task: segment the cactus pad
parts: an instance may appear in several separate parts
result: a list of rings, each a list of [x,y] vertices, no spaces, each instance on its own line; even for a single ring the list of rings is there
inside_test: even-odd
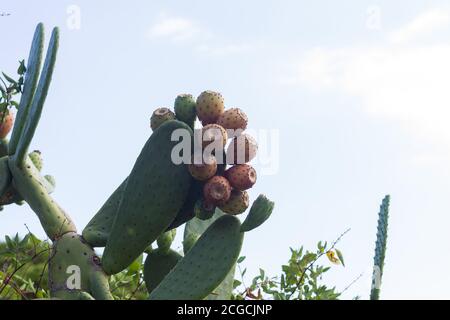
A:
[[[190,300],[203,299],[221,284],[235,264],[241,249],[244,234],[240,231],[241,225],[237,217],[225,215],[217,219],[202,235],[186,255],[164,279],[161,283],[150,295],[150,299],[161,300],[179,300],[183,299]]]
[[[192,130],[184,123],[176,120],[172,120],[164,123],[156,130],[148,140],[137,160],[129,176],[122,200],[119,206],[103,256],[103,268],[109,274],[114,274],[124,269],[130,264],[162,233],[168,228],[185,202],[191,183],[191,178],[185,164],[174,164],[171,157],[173,147],[179,143],[171,140],[173,131],[179,129],[187,130],[192,135]]]

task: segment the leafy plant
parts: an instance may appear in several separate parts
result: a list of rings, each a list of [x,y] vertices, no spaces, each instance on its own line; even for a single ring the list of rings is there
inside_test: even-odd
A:
[[[236,279],[234,283],[234,299],[238,300],[247,299],[262,300],[262,299],[285,300],[330,300],[339,298],[342,292],[337,291],[335,287],[329,287],[322,283],[323,277],[332,267],[319,264],[321,257],[327,257],[329,262],[333,265],[340,265],[345,266],[342,252],[335,247],[342,238],[349,230],[347,230],[337,239],[330,245],[326,242],[319,242],[315,251],[305,250],[303,246],[298,250],[290,248],[291,256],[287,264],[282,265],[282,274],[276,277],[268,276],[264,270],[260,268],[260,272],[247,287],[245,279],[246,269],[242,269],[241,264],[245,259],[244,255],[238,259],[238,269],[240,272],[240,279]]]

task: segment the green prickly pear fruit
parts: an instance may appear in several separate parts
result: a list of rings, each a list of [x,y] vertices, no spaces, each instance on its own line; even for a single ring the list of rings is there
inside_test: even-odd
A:
[[[107,274],[115,274],[126,268],[130,264],[153,242],[169,227],[176,217],[186,200],[192,180],[185,164],[175,164],[172,160],[172,150],[180,142],[172,141],[172,133],[177,129],[187,130],[192,137],[193,133],[190,127],[186,124],[177,120],[171,120],[161,125],[151,136],[143,148],[128,178],[104,252],[102,260],[103,267]]]
[[[204,184],[203,194],[205,201],[214,205],[221,205],[226,203],[230,197],[231,192],[231,188],[230,184],[226,178],[221,176],[215,176],[209,180]]]
[[[8,135],[12,128],[14,123],[14,114],[9,110],[7,110],[3,112],[0,112],[0,139],[3,139]]]
[[[215,123],[217,119],[221,116],[224,111],[224,100],[221,94],[213,91],[208,90],[201,93],[196,102],[196,112],[198,117],[204,126],[205,125]]]
[[[248,134],[241,134],[233,139],[227,149],[227,164],[243,164],[251,161],[256,155],[258,149],[258,145],[256,141],[253,137]]]
[[[247,127],[248,122],[248,118],[246,114],[239,108],[230,108],[232,109],[225,110],[223,114],[218,118],[217,123],[226,129],[239,130],[245,130]]]
[[[195,157],[192,157],[192,163],[188,165],[188,168],[191,175],[194,179],[201,181],[205,181],[209,179],[215,175],[217,171],[217,161],[215,157],[211,155],[212,156],[209,156],[200,163],[195,163]]]
[[[175,238],[176,234],[176,229],[172,229],[172,230],[166,232],[161,235],[157,238],[157,243],[158,247],[161,251],[166,252],[169,250],[172,243]]]
[[[197,116],[196,111],[196,102],[191,94],[179,94],[175,100],[174,106],[175,114],[177,119],[186,123],[193,129],[194,127],[195,120]]]
[[[151,293],[161,282],[166,276],[176,265],[183,257],[175,251],[170,249],[166,251],[156,249],[148,254],[145,261],[144,266],[144,278],[145,284],[149,293]]]
[[[172,270],[152,292],[149,298],[155,300],[196,300],[203,299],[216,289],[222,282],[230,272],[234,266],[239,256],[242,245],[244,233],[240,232],[241,225],[239,221],[235,216],[225,215],[213,222],[200,237],[195,244],[177,264]]]
[[[195,215],[198,219],[203,220],[207,220],[211,218],[214,214],[215,210],[215,206],[212,204],[207,202],[202,199],[199,199],[196,203],[194,210]]]
[[[241,191],[249,189],[256,183],[257,177],[256,170],[251,166],[247,164],[242,164],[238,165],[234,165],[225,172],[225,176],[228,180],[233,188]]]
[[[231,193],[230,199],[223,205],[219,207],[222,211],[228,214],[235,215],[241,214],[242,213],[248,208],[249,204],[249,196],[247,192],[245,191],[233,190]]]
[[[43,161],[41,153],[39,150],[35,150],[29,154],[29,156],[32,162],[39,172],[40,170],[41,172],[43,165]]]
[[[263,224],[270,216],[273,210],[274,206],[274,202],[269,200],[267,197],[261,194],[253,203],[249,213],[246,218],[242,225],[241,230],[243,232],[247,232],[256,228]]]
[[[224,149],[228,138],[226,130],[221,126],[217,124],[208,124],[202,128],[202,142],[203,148],[205,148],[212,143],[216,141],[219,143],[221,148]]]
[[[154,131],[165,122],[170,120],[174,120],[175,119],[175,115],[170,109],[165,107],[161,107],[161,108],[156,109],[153,113],[151,117],[150,124],[152,130]]]

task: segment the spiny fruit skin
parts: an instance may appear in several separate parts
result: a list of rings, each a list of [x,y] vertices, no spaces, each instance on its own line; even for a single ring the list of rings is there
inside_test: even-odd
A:
[[[234,138],[230,144],[227,149],[227,164],[241,164],[249,162],[255,157],[258,149],[258,145],[256,141],[253,137],[248,134],[243,134]]]
[[[225,172],[225,176],[228,180],[231,186],[236,189],[241,191],[249,189],[256,183],[257,177],[256,170],[251,166],[247,164],[241,164],[239,165],[235,165],[230,168]]]
[[[205,148],[210,144],[216,141],[220,142],[220,146],[222,149],[225,147],[228,138],[226,130],[221,126],[217,124],[208,124],[202,128],[202,142],[203,148]]]
[[[153,131],[157,129],[160,125],[167,121],[175,119],[175,115],[170,109],[165,107],[161,107],[161,108],[156,109],[153,113],[151,117],[150,124]]]
[[[201,93],[196,102],[196,109],[197,115],[203,125],[211,124],[216,122],[216,121],[221,115],[224,111],[224,100],[221,94],[213,91],[208,90]]]
[[[41,153],[39,150],[35,150],[29,154],[29,156],[34,165],[38,170],[39,171],[41,171],[43,166],[43,161]]]
[[[191,94],[179,94],[175,100],[174,106],[175,114],[177,119],[186,123],[193,129],[196,117],[197,117],[196,112],[196,102]]]
[[[5,111],[8,113],[4,116],[3,117],[3,113],[0,113],[0,139],[4,139],[9,133],[11,130],[13,126],[14,120],[14,115],[12,112],[8,111]],[[3,122],[1,122],[2,118],[3,120]]]
[[[231,185],[225,177],[219,176],[215,176],[207,181],[204,186],[203,192],[205,201],[212,204],[217,205],[221,205],[226,203],[230,197],[231,193]]]
[[[241,109],[237,108],[231,108],[227,110],[218,118],[217,123],[226,129],[230,129],[237,130],[239,129],[244,130],[247,128],[248,121],[248,117],[247,116]]]
[[[210,156],[205,160],[202,159],[202,163],[198,164],[197,165],[194,161],[194,156],[192,159],[192,163],[188,165],[188,169],[192,177],[197,180],[201,181],[205,181],[209,179],[215,175],[217,171],[217,161],[215,157],[214,156]]]
[[[233,190],[231,193],[230,199],[223,205],[219,207],[222,211],[228,214],[235,215],[241,214],[242,213],[248,208],[249,204],[249,196],[247,192],[245,191]]]

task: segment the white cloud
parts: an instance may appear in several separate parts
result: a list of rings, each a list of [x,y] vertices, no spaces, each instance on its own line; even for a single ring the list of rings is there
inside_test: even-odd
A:
[[[148,31],[148,37],[151,39],[159,38],[168,40],[176,43],[190,46],[192,50],[200,54],[217,57],[225,56],[247,52],[253,48],[253,45],[248,43],[232,43],[226,42],[202,26],[194,20],[182,17],[176,17],[170,16],[165,13],[161,13],[155,24],[150,27]]]
[[[419,36],[425,35],[430,33],[438,29],[449,26],[450,20],[450,15],[448,11],[440,9],[432,9],[421,14],[412,21],[403,27],[391,33],[389,37],[390,41],[394,43],[404,43],[410,41]]]
[[[410,43],[406,46],[394,46],[388,41],[383,45],[373,47],[361,46],[338,48],[313,48],[306,52],[300,60],[295,63],[295,75],[287,80],[292,84],[301,85],[317,91],[331,90],[361,98],[363,109],[373,115],[387,118],[398,123],[409,132],[437,143],[445,142],[446,148],[450,146],[450,42],[424,46],[415,46]],[[429,30],[430,23],[426,28],[427,23],[414,23],[414,21],[430,21],[430,15],[422,15],[400,30]],[[405,31],[402,39],[410,38],[414,32],[409,33]]]
[[[196,49],[199,53],[206,54],[212,56],[222,56],[247,52],[253,48],[250,44],[232,44],[216,45],[212,45],[204,43],[197,46]]]
[[[148,34],[150,38],[167,38],[173,41],[181,41],[192,40],[200,36],[205,36],[206,32],[199,27],[195,22],[189,19],[177,17],[170,17],[164,14],[161,14],[158,20],[149,30]]]

